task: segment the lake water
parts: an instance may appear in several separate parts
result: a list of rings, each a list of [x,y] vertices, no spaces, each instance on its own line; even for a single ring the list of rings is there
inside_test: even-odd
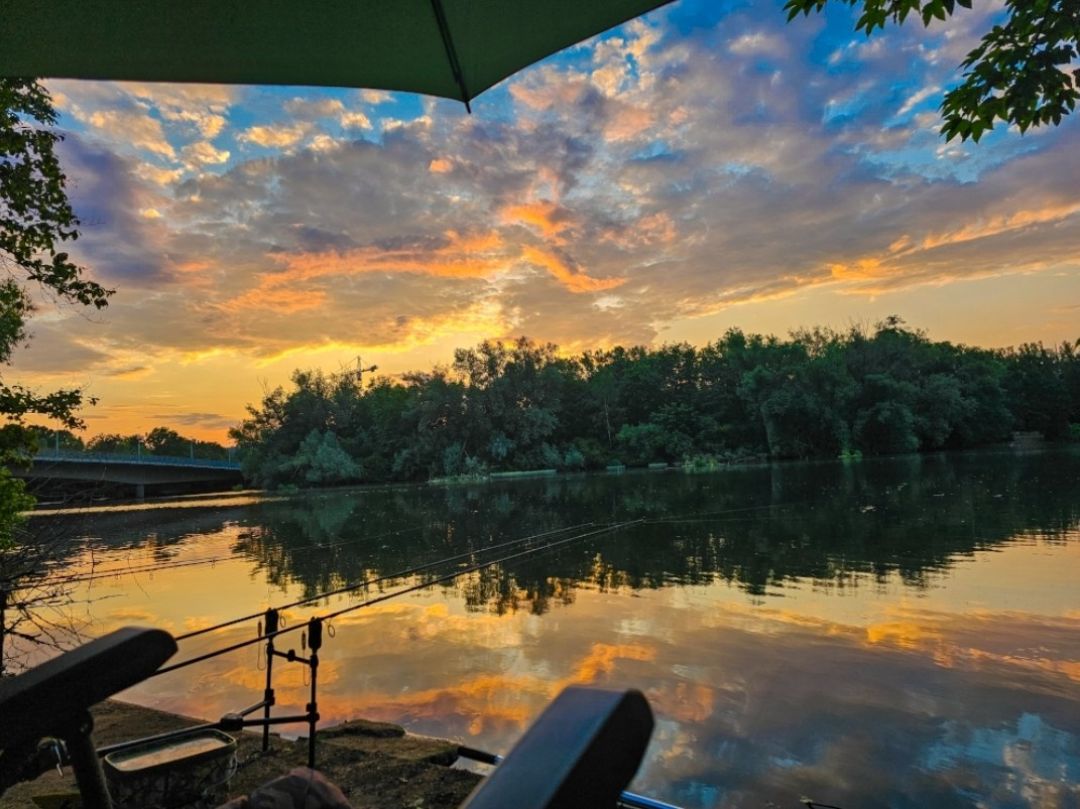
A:
[[[635,473],[507,481],[474,486],[353,489],[287,499],[243,494],[36,520],[82,538],[76,564],[101,576],[83,584],[90,635],[135,622],[181,633],[234,616],[431,561],[488,546],[574,524],[645,520],[353,612],[336,619],[322,652],[319,701],[325,723],[362,715],[504,753],[557,692],[570,682],[642,689],[657,715],[656,731],[634,789],[688,807],[796,807],[803,798],[846,807],[1075,807],[1080,805],[1080,455],[993,453],[750,467],[710,474]],[[130,701],[211,718],[259,700],[264,682],[257,646],[143,683],[125,695]],[[288,612],[289,624],[421,581],[414,575]],[[275,680],[281,712],[301,711],[307,697],[302,666],[277,664]],[[252,622],[184,642],[178,660],[257,633]]]

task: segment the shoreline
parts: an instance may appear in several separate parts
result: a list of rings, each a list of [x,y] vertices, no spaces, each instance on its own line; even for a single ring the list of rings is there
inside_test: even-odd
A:
[[[446,740],[409,734],[398,725],[356,719],[318,731],[317,768],[342,789],[354,809],[374,809],[389,806],[421,806],[427,809],[452,809],[461,803],[482,777],[471,771],[450,767],[457,759],[457,744]],[[307,762],[307,739],[288,740],[272,733],[270,751],[264,756],[261,752],[261,734],[246,732],[232,735],[236,738],[238,768],[227,789],[230,797],[247,794],[260,785]],[[93,736],[99,746],[202,724],[202,720],[110,699],[92,708],[95,726]],[[36,809],[34,797],[75,791],[75,782],[70,767],[61,775],[51,770],[33,781],[14,785],[0,800],[3,809]]]
[[[868,464],[901,460],[990,455],[1072,454],[1080,450],[1080,443],[1073,441],[1050,442],[1025,438],[1028,434],[1019,434],[1020,438],[973,448],[848,457],[813,457],[801,459],[751,458],[722,462],[709,469],[686,469],[682,463],[624,466],[618,468],[576,470],[572,471],[530,470],[518,472],[499,472],[480,478],[455,479],[446,477],[412,481],[392,481],[297,488],[293,490],[247,488],[134,499],[99,500],[85,506],[50,507],[48,503],[20,515],[28,518],[84,516],[89,514],[151,511],[162,509],[209,509],[223,507],[241,507],[253,504],[340,493],[382,491],[429,487],[444,488],[463,488],[542,480],[560,480],[598,476],[681,473],[691,475],[723,474],[772,467],[832,465],[837,464]]]

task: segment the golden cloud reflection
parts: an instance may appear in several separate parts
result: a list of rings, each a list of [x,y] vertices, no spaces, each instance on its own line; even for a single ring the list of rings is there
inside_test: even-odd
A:
[[[658,717],[653,746],[637,787],[689,808],[716,805],[706,791],[720,789],[732,803],[787,805],[804,793],[842,805],[866,805],[880,794],[902,794],[917,805],[931,805],[970,782],[999,805],[1014,799],[1056,807],[1070,795],[1080,733],[1080,620],[1072,577],[1080,552],[1072,529],[1047,537],[1014,532],[991,553],[960,553],[947,565],[926,563],[915,570],[868,573],[853,567],[835,578],[810,554],[793,558],[772,557],[760,589],[746,590],[750,566],[759,571],[761,535],[741,522],[714,529],[669,529],[620,537],[534,570],[514,569],[404,596],[335,618],[321,653],[319,708],[325,723],[361,716],[401,723],[416,732],[465,740],[476,746],[504,752],[562,688],[573,683],[641,689]],[[342,520],[361,514],[385,523],[385,498],[401,498],[412,517],[426,490],[356,491],[229,512],[229,519],[190,509],[163,510],[140,545],[118,547],[102,568],[233,556],[208,566],[170,568],[153,575],[94,582],[98,631],[138,621],[180,632],[295,599],[326,584],[403,566],[446,542],[445,528],[423,541],[411,536],[399,546],[365,545],[352,555],[323,548],[307,556],[308,542],[343,530],[338,522],[305,522],[339,496]],[[184,714],[213,718],[259,700],[266,675],[259,647],[251,646],[141,684],[127,698]],[[300,712],[310,696],[304,667],[275,659],[274,680],[280,714]],[[301,652],[300,631],[307,618],[358,603],[390,586],[286,611],[287,626],[296,629],[277,644]],[[256,620],[182,642],[180,660],[256,636]],[[117,512],[116,519],[150,521],[140,513]],[[782,533],[784,520],[773,516],[767,527]],[[691,573],[676,574],[688,553]],[[702,568],[704,551],[720,555]],[[546,482],[549,497],[562,490]]]
[[[1080,644],[1076,620],[1012,613],[968,615],[922,610],[898,610],[864,626],[846,625],[785,610],[758,610],[744,605],[722,604],[708,614],[686,613],[658,594],[619,605],[641,614],[622,618],[679,626],[661,642],[658,638],[626,640],[603,616],[617,597],[580,590],[574,606],[573,633],[522,616],[463,612],[459,605],[419,601],[382,605],[336,621],[338,637],[326,644],[320,697],[327,719],[363,715],[414,722],[425,720],[456,727],[457,735],[479,736],[494,726],[522,727],[550,699],[569,683],[629,684],[643,678],[658,715],[684,723],[707,723],[717,711],[746,710],[755,680],[735,671],[766,665],[770,658],[818,654],[828,648],[842,658],[880,667],[884,657],[903,656],[922,668],[964,670],[1005,683],[1022,678],[1049,695],[1080,673]],[[238,705],[263,686],[253,652],[240,661],[231,659],[212,674],[222,701],[210,714]],[[300,705],[307,699],[300,667],[285,667],[275,680],[283,701]],[[1034,655],[1024,648],[1032,637],[1042,638],[1043,655]],[[184,713],[207,715],[208,704],[184,703]],[[213,645],[232,641],[232,634],[213,635]],[[806,675],[806,665],[794,665],[791,672]]]

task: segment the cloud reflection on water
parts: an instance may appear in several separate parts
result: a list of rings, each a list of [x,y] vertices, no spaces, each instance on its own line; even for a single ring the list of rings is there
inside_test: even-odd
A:
[[[338,624],[338,637],[325,646],[319,706],[327,722],[358,716],[402,722],[421,732],[457,738],[505,751],[551,698],[567,683],[638,687],[646,693],[659,719],[651,754],[636,783],[643,790],[692,806],[794,804],[803,795],[845,806],[1007,805],[1066,806],[1080,796],[1080,717],[1076,673],[1080,665],[1080,626],[1074,618],[1053,618],[1017,613],[952,614],[923,609],[902,610],[866,627],[840,624],[775,609],[753,611],[725,603],[728,588],[717,584],[713,611],[689,610],[672,603],[668,591],[648,592],[641,598],[581,591],[572,608],[545,616],[465,614],[425,600],[378,607]],[[173,693],[168,707],[193,715],[211,715],[246,703],[263,685],[250,651],[239,659],[206,665],[191,688]],[[275,681],[283,712],[302,707],[308,695],[299,667],[285,667]],[[619,626],[628,621],[655,628],[628,636]],[[156,682],[137,693],[158,701]]]
[[[353,490],[197,513],[130,513],[95,521],[105,560],[178,559],[232,552],[225,562],[94,584],[107,598],[94,605],[101,631],[137,619],[181,631],[363,577],[531,532],[579,522],[724,511],[723,521],[659,524],[570,547],[539,562],[479,575],[340,617],[324,649],[318,702],[327,723],[357,716],[401,722],[411,729],[505,752],[560,688],[571,682],[642,689],[654,707],[659,724],[636,788],[690,808],[769,805],[794,807],[801,796],[846,807],[1075,807],[1080,799],[1080,614],[1076,604],[1076,572],[1080,567],[1080,519],[1076,499],[1080,457],[981,456],[835,464],[790,465],[707,476],[666,475],[566,478],[476,488]],[[212,717],[257,701],[263,686],[255,647],[140,685],[129,698],[176,712]],[[309,696],[301,668],[280,664],[275,681],[282,713],[301,709]],[[252,623],[185,642],[184,657],[254,636]],[[360,599],[340,597],[288,613],[289,625]]]

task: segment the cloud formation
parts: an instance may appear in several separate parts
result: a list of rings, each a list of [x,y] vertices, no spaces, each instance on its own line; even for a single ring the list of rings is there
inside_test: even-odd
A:
[[[120,291],[102,326],[68,321],[63,331],[95,355],[71,353],[70,370],[125,367],[230,354],[240,363],[290,355],[301,365],[307,350],[391,351],[520,333],[574,347],[657,341],[672,322],[712,316],[742,305],[827,290],[861,300],[906,290],[1016,274],[1080,273],[1080,163],[1073,159],[1080,133],[1074,119],[1032,138],[996,132],[978,146],[941,144],[935,107],[958,62],[996,12],[988,2],[944,25],[893,27],[871,39],[853,34],[847,11],[787,23],[778,2],[729,11],[686,0],[523,72],[483,97],[471,117],[453,103],[377,92],[53,82],[69,131],[64,157],[85,228],[76,253]]]

